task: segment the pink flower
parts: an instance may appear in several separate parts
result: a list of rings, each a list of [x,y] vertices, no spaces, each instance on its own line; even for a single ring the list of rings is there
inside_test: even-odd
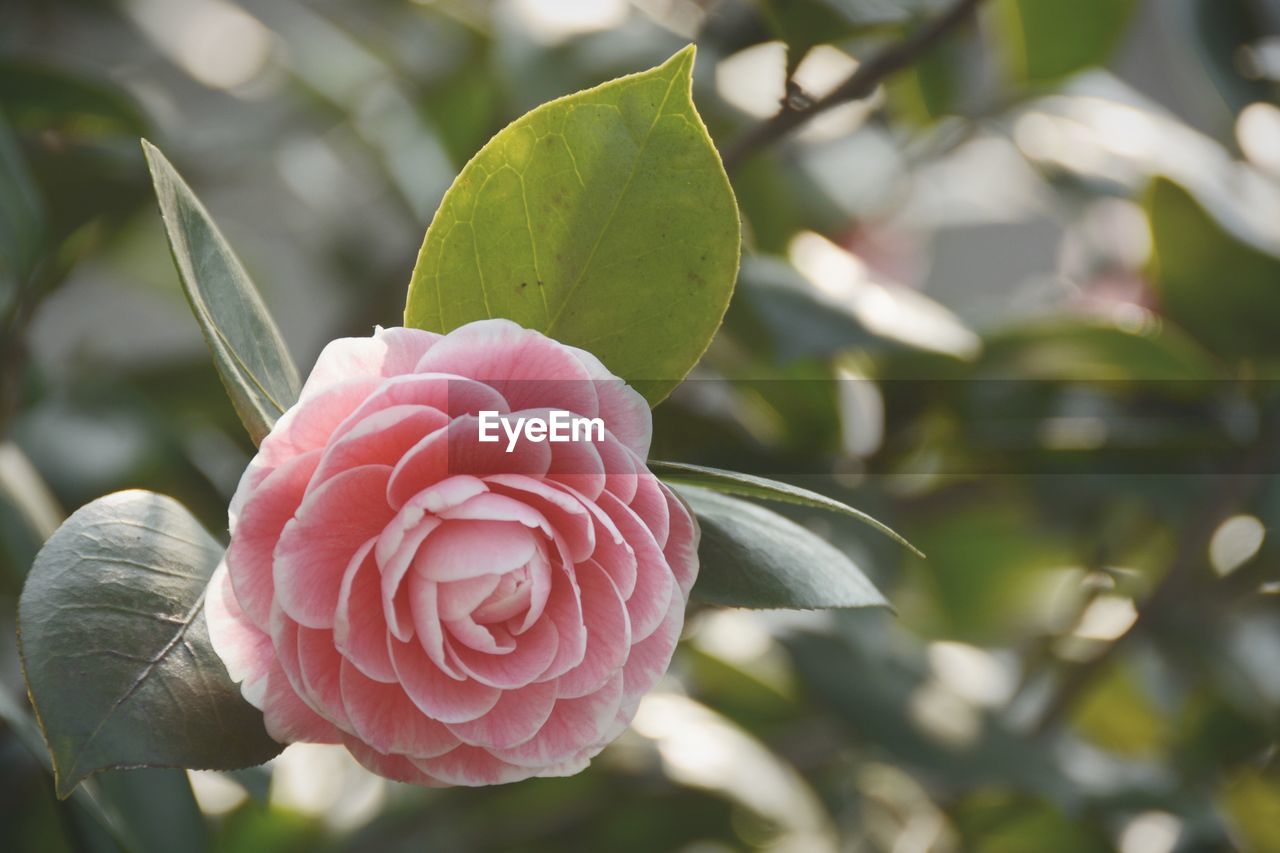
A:
[[[428,785],[481,785],[578,772],[627,726],[641,698],[666,671],[680,632],[687,596],[697,573],[697,528],[685,507],[645,467],[652,429],[647,402],[590,355],[509,322],[489,319],[441,335],[406,328],[378,329],[371,338],[334,340],[321,354],[297,402],[278,422],[244,475],[230,507],[231,545],[209,588],[206,613],[213,643],[247,700],[263,710],[268,731],[276,740],[343,743],[365,767],[392,779]],[[601,419],[607,428],[602,441],[540,442],[479,442],[478,415],[482,411],[545,416],[550,409]]]

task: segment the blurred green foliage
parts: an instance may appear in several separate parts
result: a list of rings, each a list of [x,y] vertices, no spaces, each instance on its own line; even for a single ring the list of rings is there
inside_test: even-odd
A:
[[[216,532],[251,448],[224,396],[173,274],[137,139],[148,136],[174,157],[250,269],[300,366],[331,338],[398,323],[413,259],[441,194],[469,156],[505,124],[542,101],[659,62],[691,39],[699,44],[694,101],[722,149],[792,90],[813,97],[947,4],[944,0],[636,0],[632,3],[280,0],[12,0],[0,6],[0,621],[0,685],[9,699],[0,732],[0,847],[18,850],[565,850],[1116,850],[1280,849],[1280,534],[1280,334],[1280,114],[1274,44],[1280,12],[1266,0],[994,0],[862,104],[838,109],[744,162],[731,177],[742,211],[747,252],[725,326],[695,376],[656,411],[655,457],[753,471],[823,491],[886,520],[929,554],[923,562],[851,521],[797,508],[787,513],[841,549],[887,593],[898,614],[695,612],[666,689],[586,774],[495,789],[426,791],[379,783],[320,748],[293,748],[264,772],[195,775],[194,793],[176,771],[108,773],[66,802],[57,801],[24,712],[11,631],[24,571],[58,516],[108,491],[137,486],[175,495]]]

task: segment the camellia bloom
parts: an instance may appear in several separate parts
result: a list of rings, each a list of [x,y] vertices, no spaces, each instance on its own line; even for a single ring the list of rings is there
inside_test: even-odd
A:
[[[230,508],[231,544],[208,589],[207,617],[214,646],[249,701],[263,710],[268,731],[276,740],[343,743],[364,766],[386,777],[421,784],[482,785],[577,772],[628,725],[641,698],[666,671],[682,626],[687,595],[697,573],[697,529],[685,506],[646,469],[652,422],[646,402],[591,355],[501,319],[468,324],[444,336],[407,328],[380,329],[370,338],[336,340],[323,351],[297,402],[277,423],[243,477]],[[478,441],[481,411],[532,417],[559,410],[605,422],[604,440],[489,442]]]

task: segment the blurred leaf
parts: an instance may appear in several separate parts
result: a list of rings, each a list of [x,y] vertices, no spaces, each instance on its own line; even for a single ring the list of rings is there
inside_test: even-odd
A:
[[[1241,849],[1258,852],[1280,850],[1280,778],[1274,770],[1268,772],[1255,767],[1243,768],[1226,781],[1219,796],[1222,807],[1237,831]]]
[[[1276,318],[1280,316],[1280,258],[1227,229],[1225,224],[1210,214],[1189,192],[1165,178],[1157,178],[1146,199],[1153,240],[1154,273],[1163,308],[1168,316],[1220,355],[1237,359],[1280,356],[1280,337],[1276,333]]]
[[[163,496],[134,490],[105,497],[76,511],[45,545],[32,568],[19,604],[20,640],[24,673],[53,761],[59,796],[67,796],[80,780],[99,770],[118,767],[159,766],[222,769],[262,763],[278,753],[281,746],[266,736],[260,713],[245,701],[210,644],[203,609],[206,583],[222,556],[222,549],[179,503]]]
[[[750,503],[693,486],[676,485],[677,492],[688,502],[701,528],[699,575],[693,595],[709,603],[736,607],[810,609],[838,607],[888,607],[888,603],[861,570],[848,557],[811,532],[784,517]]]
[[[721,493],[776,501],[826,510],[853,518],[874,528],[923,558],[923,554],[893,529],[868,514],[822,494],[790,484],[742,473],[681,463],[650,460],[647,467],[666,482],[677,485],[695,486]]]
[[[199,853],[209,848],[209,837],[203,816],[195,800],[188,777],[184,770],[147,768],[103,774],[94,779],[101,793],[121,816],[135,842],[134,849],[142,853],[168,853],[177,849],[187,853]]]
[[[443,332],[477,319],[504,317],[591,352],[656,404],[681,380],[702,355],[720,323],[733,288],[738,261],[739,225],[733,196],[718,156],[689,98],[694,52],[689,47],[661,66],[541,106],[502,130],[464,167],[433,220],[415,268],[406,306],[406,325]]]
[[[47,236],[44,205],[32,174],[9,124],[0,112],[0,331],[8,332],[6,326],[21,291],[28,283],[36,267]]]
[[[1009,69],[1015,78],[1026,83],[1050,83],[1086,68],[1105,64],[1122,38],[1135,7],[1135,0],[998,0],[997,19],[1002,27],[1000,43],[1006,52]]]
[[[738,327],[744,319],[741,315],[749,311],[753,325],[760,328],[756,333],[768,340],[780,360],[788,361],[800,358],[829,356],[851,349],[871,349],[899,345],[870,332],[844,302],[822,300],[795,267],[780,258],[756,255],[744,256],[739,278],[739,288],[727,321]]]
[[[94,785],[82,785],[72,792],[70,801],[83,810],[85,814],[125,849],[131,849],[137,842],[125,824],[123,818],[102,796]],[[44,766],[45,771],[53,772],[49,754],[38,726],[26,709],[11,697],[6,689],[0,687],[0,718],[34,758]]]
[[[1189,391],[1196,380],[1217,380],[1223,378],[1223,372],[1212,356],[1178,329],[1149,324],[1136,328],[1128,328],[1092,318],[1064,317],[1028,322],[992,334],[985,340],[983,358],[978,367],[981,372],[993,376],[1084,382],[1095,381],[1185,381]]]
[[[186,295],[235,408],[255,443],[260,443],[280,416],[296,401],[300,385],[298,373],[280,335],[251,279],[193,192],[160,151],[144,140],[143,145],[174,259]]]
[[[963,849],[981,853],[1022,853],[1029,850],[1046,853],[1106,853],[1114,849],[1104,834],[1085,822],[1073,819],[1047,801],[1001,790],[982,791],[958,806],[958,823],[965,840]]]
[[[1004,640],[1031,630],[1043,629],[1043,607],[1052,570],[1072,563],[1065,543],[1035,524],[1034,505],[1029,505],[1016,491],[983,500],[969,496],[963,503],[913,526],[911,536],[930,557],[928,561],[913,561],[914,576],[924,594],[920,604],[922,611],[903,605],[904,620],[919,632],[977,644]]]
[[[1109,751],[1129,757],[1151,756],[1165,746],[1170,736],[1170,722],[1145,691],[1136,671],[1125,666],[1113,665],[1090,684],[1088,690],[1080,699],[1073,713],[1074,727],[1087,739]]]

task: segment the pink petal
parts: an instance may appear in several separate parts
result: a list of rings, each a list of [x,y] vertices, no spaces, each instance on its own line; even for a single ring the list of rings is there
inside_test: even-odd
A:
[[[319,389],[305,400],[301,400],[282,415],[260,446],[255,462],[268,467],[277,467],[297,455],[325,446],[336,429],[378,386],[382,380],[372,377],[363,377],[345,381]]]
[[[493,475],[485,481],[494,492],[515,498],[527,504],[539,513],[556,533],[564,538],[571,561],[578,562],[590,556],[595,548],[595,529],[591,515],[580,498],[558,486],[529,477],[516,475]]]
[[[444,429],[427,436],[405,454],[397,465],[388,485],[387,497],[393,506],[401,506],[422,490],[448,477],[459,475],[483,476],[495,474],[525,474],[538,477],[544,476],[550,464],[551,452],[547,442],[518,441],[510,454],[505,452],[506,442],[479,443],[479,419],[465,414],[455,419]]]
[[[448,417],[438,410],[419,406],[394,406],[370,415],[357,423],[347,432],[328,446],[314,477],[314,484],[318,485],[343,470],[370,464],[384,464],[394,466],[407,451],[425,436],[447,425]]]
[[[395,781],[429,787],[444,787],[447,783],[440,782],[422,771],[406,757],[402,755],[387,755],[373,749],[358,739],[349,735],[344,735],[343,742],[349,751],[362,766],[376,774]]]
[[[616,672],[599,690],[580,698],[557,700],[545,723],[532,738],[512,748],[495,748],[495,756],[506,762],[539,770],[572,759],[585,749],[598,748],[612,725],[621,704],[623,678],[621,672]]]
[[[496,390],[483,383],[460,376],[437,373],[425,373],[396,376],[385,380],[363,400],[333,432],[333,440],[340,438],[364,420],[386,409],[401,406],[417,406],[443,412],[451,419],[468,414],[474,415],[485,409],[505,413],[509,411],[508,403]]]
[[[468,675],[478,681],[504,690],[518,688],[540,679],[554,660],[558,643],[558,635],[554,624],[548,619],[541,619],[520,637],[515,649],[506,654],[492,655],[478,652],[456,643],[446,644],[446,650],[451,660]]]
[[[592,515],[597,528],[596,538],[597,546],[591,557],[611,578],[624,600],[630,598],[634,591],[637,579],[637,560],[635,551],[625,540],[612,519],[596,503],[586,504]]]
[[[584,611],[577,582],[569,571],[559,570],[554,573],[551,594],[547,601],[545,617],[550,619],[555,626],[558,636],[556,655],[541,678],[548,679],[557,678],[582,663],[586,655],[587,636],[584,620]]]
[[[257,627],[245,614],[235,596],[225,563],[219,565],[210,579],[205,598],[205,618],[211,643],[227,670],[232,681],[240,684],[242,694],[254,707],[262,708],[268,673],[276,666],[274,649],[269,634]]]
[[[676,589],[672,573],[649,530],[633,512],[607,492],[601,498],[600,505],[616,523],[624,539],[636,553],[636,587],[626,600],[632,631],[633,642],[644,639],[662,622]]]
[[[497,704],[486,714],[469,722],[453,724],[448,727],[451,732],[465,743],[490,749],[503,749],[516,746],[534,737],[547,720],[556,704],[556,687],[554,682],[545,682],[503,692]]]
[[[413,572],[424,580],[440,582],[455,581],[487,574],[502,574],[524,566],[532,559],[538,547],[534,534],[521,524],[511,521],[446,521],[428,535],[413,563]]]
[[[269,675],[264,696],[264,723],[268,734],[272,739],[282,743],[304,742],[319,743],[339,743],[341,736],[340,732],[329,722],[314,712],[298,695],[281,669],[276,666]]]
[[[412,372],[416,364],[441,336],[424,330],[400,327],[385,329],[378,327],[371,337],[338,339],[331,342],[322,350],[301,392],[301,398],[305,399],[320,390],[335,383],[354,378],[369,377],[388,377]]]
[[[683,501],[663,484],[662,489],[668,502],[670,523],[670,533],[663,552],[672,571],[683,597],[687,601],[697,576],[699,567],[698,552],[700,533],[694,518]]]
[[[594,563],[578,565],[576,572],[582,603],[582,613],[586,631],[585,654],[581,662],[558,679],[558,693],[561,698],[577,698],[600,689],[614,674],[620,671],[627,660],[631,645],[630,625],[625,604],[607,574]]]
[[[442,621],[450,621],[469,617],[475,609],[489,597],[499,585],[502,577],[496,574],[487,574],[464,580],[441,584],[438,589],[438,611]]]
[[[645,471],[636,478],[637,490],[633,499],[629,502],[629,506],[651,532],[657,546],[661,549],[667,542],[670,529],[669,509],[666,494],[656,477]]]
[[[556,408],[591,417],[598,414],[598,401],[587,370],[566,347],[536,331],[525,329],[509,321],[496,319],[474,322],[455,329],[421,359],[417,366],[418,372],[454,373],[483,381],[498,390],[514,410],[538,407]]]
[[[546,479],[568,486],[590,499],[595,499],[605,487],[607,481],[605,464],[598,449],[593,442],[572,441],[551,444],[552,456]]]
[[[389,683],[396,680],[387,645],[388,627],[383,608],[380,573],[373,555],[374,540],[370,540],[353,561],[344,576],[338,599],[332,640],[338,651],[371,679]]]
[[[566,347],[582,363],[590,376],[599,401],[599,413],[612,433],[642,459],[648,458],[652,432],[652,414],[649,404],[642,395],[610,372],[596,356],[584,350],[574,347]]]
[[[679,597],[673,596],[669,608],[661,624],[648,637],[632,646],[627,662],[623,669],[623,706],[630,706],[653,688],[669,668],[672,656],[681,634],[684,618],[684,604]]]
[[[481,748],[467,745],[461,745],[443,755],[425,760],[413,759],[414,765],[430,776],[450,785],[473,786],[504,784],[530,778],[534,771],[505,763],[496,758],[489,752]]]
[[[441,522],[433,517],[427,517],[426,513],[442,511],[486,490],[485,484],[476,478],[463,476],[447,479],[420,493],[404,505],[379,536],[375,551],[375,557],[382,571],[382,589],[384,613],[391,631],[398,639],[406,641],[412,636],[411,616],[408,610],[407,599],[399,594],[402,580],[407,573],[423,540]]]
[[[605,441],[595,445],[602,459],[606,472],[606,490],[625,503],[629,503],[634,497],[638,487],[637,478],[643,467],[634,454],[626,447],[618,442],[616,438],[607,433]]]
[[[455,680],[441,671],[416,642],[400,642],[393,639],[390,643],[392,659],[405,692],[425,715],[445,723],[457,723],[475,719],[490,711],[502,695],[498,689],[470,680]]]
[[[248,495],[241,509],[226,557],[231,582],[246,613],[265,633],[269,628],[271,606],[274,596],[273,565],[272,556],[284,528],[302,502],[304,493],[320,458],[321,451],[317,449],[292,458],[271,473]]]
[[[385,488],[391,469],[382,465],[370,465],[344,471],[308,494],[293,519],[286,525],[275,550],[274,577],[277,600],[288,614],[302,625],[318,628],[332,627],[343,576],[352,558],[366,542],[377,536],[394,515],[385,502]]]
[[[401,754],[416,758],[423,758],[441,755],[457,745],[458,741],[444,725],[425,716],[410,700],[399,684],[385,684],[366,678],[349,662],[344,662],[341,674],[341,686],[348,717],[357,736],[375,750],[387,754]]]
[[[408,599],[417,641],[428,657],[450,678],[460,680],[465,676],[455,666],[445,651],[445,636],[438,609],[438,584],[427,581],[408,585]]]
[[[316,712],[339,727],[349,727],[341,694],[340,683],[340,671],[344,661],[334,647],[332,631],[299,627],[297,633],[298,663],[302,695]]]

